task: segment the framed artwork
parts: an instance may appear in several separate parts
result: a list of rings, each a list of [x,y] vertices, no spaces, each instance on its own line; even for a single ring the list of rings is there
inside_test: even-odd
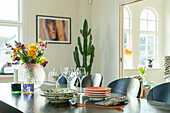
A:
[[[41,41],[47,41],[48,43],[52,43],[67,44],[71,44],[71,18],[67,17],[62,17],[50,16],[40,15],[36,15],[36,41],[37,43],[40,37],[41,39]]]

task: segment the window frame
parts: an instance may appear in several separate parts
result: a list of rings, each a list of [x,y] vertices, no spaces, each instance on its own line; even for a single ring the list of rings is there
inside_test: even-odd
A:
[[[133,46],[132,45],[133,41],[132,43],[132,15],[130,9],[128,7],[124,7],[123,10],[123,16],[124,14],[124,10],[126,10],[128,14],[128,17],[126,17],[122,16],[124,17],[123,20],[123,52],[125,52],[125,48],[126,50],[125,46],[127,46],[127,49],[131,49],[131,51]],[[125,19],[128,19],[129,24],[128,29],[125,29],[124,26],[125,23],[124,22]],[[130,61],[131,64],[130,67],[125,65],[124,63],[124,69],[134,68],[133,67],[133,61]],[[125,33],[129,35],[130,36],[126,39],[127,41],[126,45],[124,41],[125,35]],[[124,62],[126,62],[128,61],[125,61],[126,60],[125,53],[124,54],[124,58]],[[133,55],[131,55],[131,59],[133,59]]]
[[[153,59],[155,59],[155,64],[154,62],[153,67],[158,67],[158,58],[157,60],[158,56],[158,36],[159,38],[158,34],[159,36],[158,29],[158,23],[159,25],[158,21],[158,17],[156,13],[156,11],[155,11],[150,8],[146,8],[142,10],[140,16],[140,21],[139,19],[140,23],[139,31],[140,33],[140,37],[138,38],[141,38],[141,35],[145,35],[146,37],[146,41],[144,45],[145,45],[145,55],[142,55],[140,53],[139,57],[140,60],[141,58],[141,56],[145,56],[143,57],[148,58],[148,56],[153,56]],[[154,35],[155,37],[154,43],[153,45],[154,51],[153,55],[148,55],[148,46],[149,48],[148,41],[148,36],[150,35]],[[155,23],[155,31],[152,31],[148,30],[148,25],[149,21],[154,21]],[[143,20],[147,22],[147,30],[141,30],[141,20]],[[147,19],[141,19],[141,15],[144,10],[147,10]],[[156,19],[148,19],[148,10],[151,11],[155,18]],[[148,65],[148,61],[146,59],[145,61],[145,65]],[[139,44],[139,46],[143,45],[144,44]],[[139,60],[139,64],[140,63],[142,62]]]
[[[17,34],[18,34],[16,38],[18,38],[15,40],[20,41],[21,40],[21,36],[22,26],[22,17],[21,19],[22,14],[21,7],[22,9],[21,4],[21,0],[18,0],[18,20],[17,21],[13,20],[4,20],[0,19],[0,26],[1,26],[16,27],[18,30]],[[9,48],[1,47],[0,46],[0,51],[2,51],[11,50]],[[0,75],[13,75],[13,73],[0,73]]]

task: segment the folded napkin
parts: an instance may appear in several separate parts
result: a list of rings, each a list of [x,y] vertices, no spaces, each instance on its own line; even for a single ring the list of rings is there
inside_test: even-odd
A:
[[[127,97],[123,96],[121,97],[112,97],[107,99],[103,101],[97,102],[94,104],[99,105],[106,106],[117,105],[128,101]]]

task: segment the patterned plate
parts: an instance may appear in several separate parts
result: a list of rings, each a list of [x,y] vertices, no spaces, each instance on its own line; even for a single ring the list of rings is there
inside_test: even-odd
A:
[[[78,92],[74,90],[65,88],[61,88],[59,89],[46,89],[41,91],[40,94],[40,95],[45,97],[50,101],[48,102],[59,103],[63,103],[67,102],[71,99],[77,96],[78,94]]]
[[[74,95],[78,93],[76,90],[75,90],[64,88],[57,89],[53,88],[54,89],[45,89],[40,92],[41,95],[48,96],[56,96],[69,97]]]

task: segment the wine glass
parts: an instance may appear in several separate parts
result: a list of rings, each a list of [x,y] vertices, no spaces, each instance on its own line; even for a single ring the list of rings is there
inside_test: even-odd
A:
[[[82,81],[85,76],[86,76],[85,72],[85,68],[83,67],[79,67],[76,69],[76,73],[78,80],[79,78],[80,84],[80,95],[82,92]]]
[[[69,88],[70,90],[71,86],[70,84],[72,80],[75,76],[75,70],[71,67],[64,67],[63,74],[64,78],[65,77],[67,81],[67,88]]]
[[[53,70],[49,72],[48,77],[48,81],[54,82],[55,81],[58,79],[57,72],[57,71],[54,67]]]

